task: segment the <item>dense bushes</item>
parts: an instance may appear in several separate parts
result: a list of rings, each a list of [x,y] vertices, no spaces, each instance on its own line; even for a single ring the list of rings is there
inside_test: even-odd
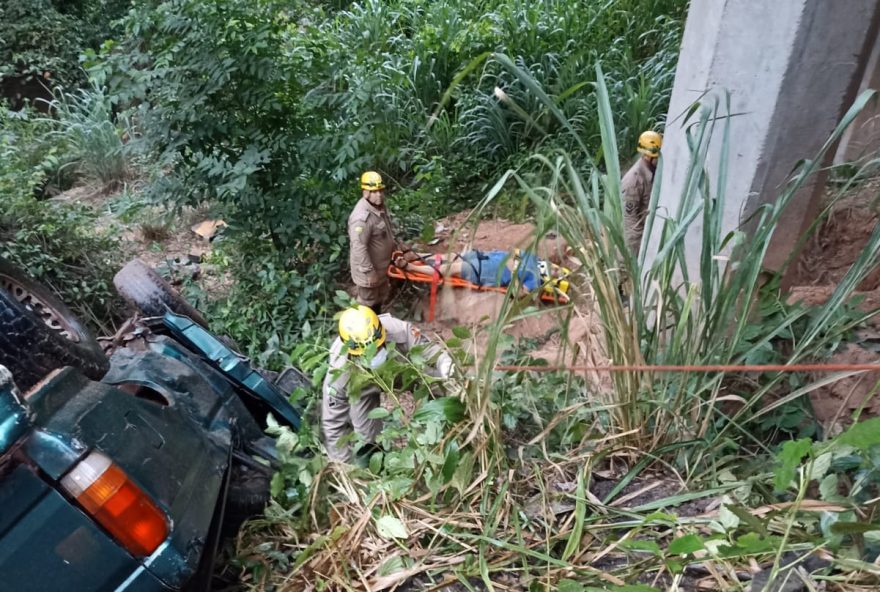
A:
[[[266,268],[280,271],[261,275],[252,259],[241,264],[253,316],[267,321],[263,329],[277,332],[281,315],[284,334],[295,334],[301,320],[319,314],[345,258],[344,220],[358,193],[354,179],[367,167],[381,170],[405,199],[408,230],[418,232],[426,221],[475,203],[504,167],[522,165],[535,148],[554,147],[599,149],[594,93],[584,74],[597,59],[606,64],[614,107],[623,115],[620,140],[630,146],[641,129],[656,124],[667,103],[686,2],[682,0],[579,2],[495,0],[477,3],[460,1],[369,0],[341,7],[302,0],[215,1],[157,0],[138,4],[125,20],[125,33],[104,52],[91,73],[137,121],[144,153],[159,164],[149,196],[174,207],[209,201],[219,206],[250,257],[259,252]],[[504,52],[533,75],[574,125],[565,131],[531,91],[499,65],[493,52]]]
[[[112,276],[119,263],[118,245],[108,234],[94,229],[94,215],[85,209],[68,203],[40,199],[36,196],[45,185],[49,176],[58,169],[60,159],[68,150],[66,144],[52,141],[53,122],[24,111],[12,112],[0,106],[0,256],[14,262],[59,292],[64,300],[95,329],[101,332],[112,332],[113,323],[123,311],[112,287]]]
[[[105,184],[120,181],[125,167],[121,140],[107,102],[101,94],[77,89],[87,81],[79,62],[81,52],[91,47],[97,48],[112,31],[110,23],[124,12],[129,0],[81,0],[66,2],[47,0],[0,0],[0,96],[6,96],[15,110],[10,110],[0,99],[0,257],[7,258],[56,290],[78,315],[99,333],[111,332],[123,309],[110,282],[121,257],[115,238],[94,228],[94,214],[84,207],[48,199],[80,179]],[[32,107],[50,111],[50,99],[54,117],[39,115]]]
[[[79,65],[80,54],[89,48],[96,48],[114,32],[112,22],[124,13],[131,0],[0,0],[0,96],[6,96],[16,108],[22,106],[30,99],[47,96],[54,86],[73,88],[86,82],[85,73]]]

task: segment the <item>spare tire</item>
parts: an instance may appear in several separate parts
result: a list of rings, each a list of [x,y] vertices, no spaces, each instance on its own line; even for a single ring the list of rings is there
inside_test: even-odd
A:
[[[163,316],[169,308],[173,313],[186,316],[207,329],[208,325],[206,319],[157,273],[142,261],[138,259],[134,259],[125,265],[114,277],[114,285],[121,296],[145,315],[151,317]]]
[[[109,367],[109,362],[101,347],[85,327],[51,290],[36,281],[7,261],[0,259],[0,363],[10,370],[18,387],[26,390],[41,380],[52,371],[60,367],[71,366],[78,368],[88,377],[97,380],[103,377]]]

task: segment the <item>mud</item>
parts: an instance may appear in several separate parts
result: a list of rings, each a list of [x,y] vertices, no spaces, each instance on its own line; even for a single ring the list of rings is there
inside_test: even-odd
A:
[[[880,373],[868,372],[842,379],[810,393],[810,399],[816,419],[820,422],[827,435],[835,435],[859,418],[875,417],[880,416],[880,397],[876,396],[880,383]],[[848,344],[844,349],[831,357],[827,363],[880,363],[880,354],[857,344]],[[811,377],[816,380],[826,377],[823,373]]]
[[[796,285],[836,285],[846,274],[850,267],[863,252],[865,245],[878,222],[878,206],[875,202],[880,194],[880,177],[866,183],[838,202],[827,219],[817,230],[806,246],[798,264]],[[868,275],[856,289],[863,292],[876,290],[880,285],[880,267]],[[826,201],[833,197],[833,190],[827,190]]]

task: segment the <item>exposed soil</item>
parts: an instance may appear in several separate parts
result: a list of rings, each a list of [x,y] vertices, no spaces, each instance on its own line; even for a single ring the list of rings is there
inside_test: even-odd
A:
[[[835,286],[845,275],[851,266],[862,253],[866,243],[878,222],[878,211],[875,202],[880,195],[880,177],[867,182],[836,204],[829,217],[818,229],[811,239],[799,261],[797,272],[800,279],[797,285],[826,286]],[[876,291],[880,285],[880,267],[871,273],[862,281],[857,290],[864,292]],[[830,190],[825,193],[828,200],[832,198],[833,192]]]
[[[473,222],[468,222],[472,211],[463,211],[441,219],[435,226],[435,244],[424,248],[434,253],[458,253],[473,248],[484,250],[506,250],[515,248],[532,249],[534,242],[535,226],[530,223],[516,223],[501,219],[482,219],[475,228]],[[562,237],[548,236],[539,242],[536,251],[539,257],[558,263],[573,263],[565,259],[566,245]]]
[[[848,378],[844,378],[810,393],[810,399],[816,418],[823,426],[827,434],[833,435],[841,431],[859,417],[880,417],[880,397],[876,397],[880,383],[880,377],[875,373],[863,373]],[[862,344],[848,344],[844,349],[831,357],[828,363],[880,363],[880,356],[877,351],[866,349]],[[813,378],[817,380],[824,376],[818,375]]]
[[[820,305],[828,300],[849,269],[862,253],[878,222],[878,212],[875,202],[880,194],[880,177],[866,183],[836,204],[829,217],[817,230],[800,259],[797,271],[800,284],[790,290],[789,301],[800,301],[809,305]],[[880,398],[876,397],[878,377],[875,373],[867,373],[840,380],[811,392],[809,396],[816,416],[827,433],[835,434],[852,422],[860,412],[862,417],[880,416]],[[880,325],[880,314],[869,320],[868,324],[875,329],[861,334],[860,343],[848,344],[829,359],[828,363],[879,363],[878,349],[872,345],[880,335],[876,330]],[[854,294],[859,309],[866,312],[880,308],[880,268],[874,270],[860,283]],[[832,195],[830,191],[826,195],[829,200]]]
[[[171,275],[173,281],[193,280],[214,298],[228,290],[232,280],[217,273],[210,265],[194,263],[209,253],[212,244],[190,230],[190,226],[211,217],[205,209],[189,209],[174,218],[155,208],[138,217],[149,221],[135,224],[122,224],[108,206],[119,196],[98,187],[80,186],[59,194],[53,200],[79,203],[100,212],[97,229],[114,228],[119,233],[126,257],[137,257]],[[867,182],[838,203],[806,247],[798,263],[798,283],[790,292],[789,299],[815,306],[827,301],[854,261],[860,256],[880,217],[875,201],[880,193],[880,178]],[[601,324],[589,301],[589,286],[573,286],[573,307],[561,308],[540,303],[540,313],[513,321],[506,334],[528,343],[531,356],[551,364],[606,364],[611,362],[604,353]],[[565,241],[552,235],[535,244],[535,225],[528,223],[516,223],[501,219],[484,219],[477,225],[467,222],[471,212],[464,211],[437,221],[434,240],[428,245],[416,245],[420,253],[459,253],[472,248],[487,250],[535,249],[540,257],[576,270],[577,262],[566,256]],[[429,289],[423,285],[418,288],[421,303],[406,316],[418,321],[424,330],[445,339],[451,337],[453,326],[468,326],[476,336],[472,344],[474,355],[481,355],[488,335],[479,329],[495,319],[506,298],[504,294],[453,288],[438,289],[434,320],[429,322]],[[852,421],[857,411],[870,416],[880,415],[880,398],[874,397],[877,376],[864,374],[836,382],[809,394],[817,417],[833,433]],[[880,268],[871,273],[858,287],[859,309],[866,311],[880,308]],[[880,362],[877,351],[862,344],[850,344],[829,360],[836,363]],[[610,389],[608,375],[592,377],[594,388]],[[869,322],[880,330],[880,315]]]
[[[826,302],[848,270],[861,254],[880,217],[875,202],[880,192],[880,178],[865,183],[838,203],[807,245],[798,265],[799,282],[790,292],[790,300],[816,305]],[[573,309],[567,310],[541,304],[542,314],[515,321],[506,332],[516,339],[528,340],[533,348],[530,355],[553,364],[606,364],[610,361],[603,351],[602,329],[600,321],[589,303],[587,286],[577,291]],[[458,253],[471,248],[485,250],[523,248],[535,248],[534,225],[497,219],[481,221],[476,227],[465,224],[471,212],[461,212],[438,221],[435,244],[418,247],[419,251],[445,254]],[[869,373],[841,380],[812,392],[810,398],[817,418],[831,434],[851,423],[856,415],[873,416],[880,414],[880,397],[874,397],[878,377]],[[422,326],[444,338],[450,337],[455,324],[477,329],[496,317],[506,295],[450,288],[439,288],[436,301],[434,322],[421,321]],[[866,312],[880,308],[880,269],[876,269],[861,282],[855,294],[860,309]],[[879,348],[866,347],[864,343],[848,345],[828,361],[834,363],[880,362]],[[564,241],[552,237],[538,242],[537,251],[541,257],[576,269],[576,262],[567,257]],[[417,316],[428,319],[428,288],[421,288],[424,292]],[[486,340],[486,335],[475,330],[474,353],[479,357]],[[607,377],[594,377],[594,387],[611,388]],[[868,322],[880,330],[880,314]],[[828,189],[829,200],[833,189]]]
[[[126,261],[137,257],[169,278],[173,284],[178,285],[185,281],[194,281],[201,290],[215,298],[227,292],[231,286],[231,278],[218,272],[212,266],[201,263],[211,251],[211,243],[191,230],[193,225],[209,218],[211,213],[205,208],[184,208],[182,212],[172,216],[165,209],[149,206],[138,213],[139,222],[130,224],[121,222],[111,206],[121,197],[118,192],[97,186],[83,185],[74,187],[56,196],[52,200],[78,204],[94,210],[98,215],[95,225],[98,232],[112,229],[120,237],[120,247]]]
[[[506,330],[506,334],[518,340],[529,340],[532,357],[544,360],[551,364],[606,364],[610,362],[604,353],[600,321],[590,305],[588,286],[572,286],[573,305],[569,307],[556,307],[551,304],[542,303],[537,305],[540,313],[515,320]],[[416,245],[418,251],[444,254],[459,253],[469,249],[490,250],[511,250],[515,248],[526,248],[537,251],[538,256],[576,270],[578,266],[576,261],[566,256],[566,246],[562,238],[550,237],[539,241],[535,250],[535,226],[528,223],[516,223],[500,219],[484,220],[474,229],[473,225],[463,226],[470,212],[460,212],[437,222],[434,245]],[[430,299],[429,288],[423,285],[420,290],[424,292],[417,315],[421,317],[420,326],[426,331],[435,333],[445,339],[452,336],[452,327],[461,325],[470,328],[475,336],[473,353],[479,357],[482,353],[488,337],[486,331],[479,331],[496,318],[508,295],[495,292],[479,292],[461,288],[439,287],[436,298],[434,321],[428,321]],[[594,377],[594,387],[610,388],[610,382],[606,376],[602,378]]]

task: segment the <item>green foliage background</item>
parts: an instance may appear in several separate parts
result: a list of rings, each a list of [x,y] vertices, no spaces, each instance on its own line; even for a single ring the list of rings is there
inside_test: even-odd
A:
[[[73,184],[81,175],[90,181],[89,164],[100,161],[113,151],[118,162],[120,143],[115,121],[109,112],[99,114],[85,106],[95,104],[89,90],[77,90],[88,78],[80,63],[80,54],[98,49],[103,41],[118,31],[113,23],[126,12],[130,0],[0,0],[0,254],[52,287],[96,332],[113,332],[115,322],[124,313],[110,281],[121,259],[117,240],[108,233],[94,229],[94,215],[89,209],[46,199]],[[95,141],[98,128],[106,130],[105,136],[117,137],[116,146],[102,148],[105,154],[98,157],[96,148],[81,140]],[[63,89],[83,100],[73,108]],[[34,108],[52,112],[56,117],[41,116]],[[53,92],[59,99],[49,107]]]
[[[37,96],[45,97],[49,89],[57,85],[71,87],[85,82],[86,76],[79,63],[80,54],[90,48],[96,49],[107,38],[116,32],[113,22],[123,15],[131,0],[0,0],[0,86],[7,94],[21,84]]]
[[[631,146],[641,129],[657,125],[668,102],[686,2],[681,0],[578,2],[372,0],[347,4],[285,0],[151,1],[138,3],[124,20],[124,32],[88,63],[94,82],[108,87],[117,104],[136,124],[139,151],[156,165],[147,198],[174,207],[210,202],[218,207],[236,240],[223,255],[240,282],[228,301],[217,303],[213,315],[219,327],[246,342],[256,334],[279,334],[289,350],[305,320],[327,315],[328,296],[345,275],[345,220],[359,193],[355,180],[364,169],[380,169],[393,187],[392,208],[401,214],[403,230],[415,235],[448,212],[476,204],[501,171],[510,166],[532,167],[527,158],[536,149],[560,147],[583,152],[532,93],[497,63],[494,52],[505,52],[540,82],[573,124],[584,145],[599,153],[594,87],[584,75],[598,59],[606,65],[614,105],[623,115],[619,140]]]
[[[137,169],[150,178],[139,200],[172,210],[206,203],[230,224],[227,242],[215,249],[214,262],[235,275],[235,289],[221,300],[206,294],[195,295],[220,331],[231,334],[254,354],[263,353],[269,340],[276,351],[290,351],[309,324],[332,315],[331,293],[347,278],[345,220],[359,193],[355,180],[364,169],[380,169],[392,188],[391,202],[401,232],[408,237],[432,231],[434,219],[476,204],[504,169],[518,166],[526,175],[536,167],[529,157],[534,150],[566,148],[588,159],[600,154],[593,85],[586,73],[597,60],[605,63],[615,108],[621,112],[620,141],[630,146],[643,128],[659,125],[669,97],[686,4],[684,0],[539,1],[383,0],[324,2],[309,0],[143,0],[35,0],[24,3],[0,0],[0,87],[19,109],[21,88],[54,100],[36,104],[53,118],[9,111],[3,125],[8,138],[30,138],[6,169],[31,177],[6,184],[7,205],[23,199],[41,216],[59,210],[85,224],[84,212],[40,206],[41,200],[79,180],[120,188]],[[60,259],[42,259],[13,233],[39,231],[58,243],[58,252],[105,253],[107,244],[74,241],[65,228],[24,218],[9,225],[5,249],[26,266],[49,269],[61,267]],[[502,52],[535,77],[569,119],[580,137],[576,142],[536,96],[494,58]],[[522,195],[511,193],[496,201],[500,212],[522,218],[530,207]],[[86,293],[74,304],[96,308],[95,322],[105,314],[111,296]]]
[[[113,323],[123,314],[123,308],[112,286],[112,277],[121,262],[117,239],[107,232],[96,230],[92,211],[84,207],[44,199],[40,196],[52,176],[56,176],[68,150],[64,142],[52,137],[54,123],[31,112],[12,112],[0,108],[0,256],[16,264],[57,291],[68,305],[94,328],[103,333],[113,333]]]

